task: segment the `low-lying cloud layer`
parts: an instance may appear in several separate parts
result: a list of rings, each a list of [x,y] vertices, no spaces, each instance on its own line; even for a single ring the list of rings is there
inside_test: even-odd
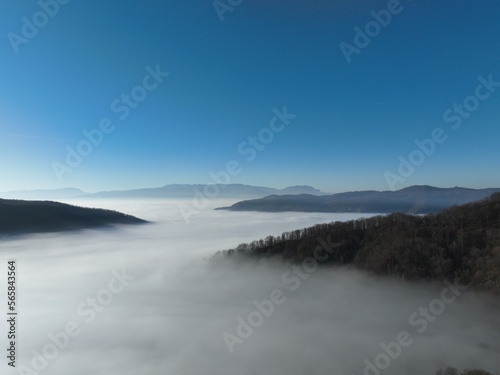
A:
[[[4,371],[8,374],[52,374],[57,375],[122,374],[287,375],[319,374],[433,374],[439,368],[449,365],[460,367],[480,367],[494,372],[500,369],[500,303],[493,298],[443,283],[435,285],[417,285],[373,278],[359,272],[335,269],[298,268],[260,261],[244,265],[226,261],[215,264],[208,260],[216,251],[233,247],[237,244],[322,222],[355,218],[362,215],[244,213],[206,210],[187,225],[177,211],[178,202],[101,202],[92,205],[117,209],[157,223],[146,226],[121,228],[113,231],[97,231],[52,235],[39,235],[0,242],[1,275],[5,275],[6,259],[17,258],[19,271],[19,344],[18,369]],[[6,326],[3,322],[1,337],[3,348],[6,344]],[[6,287],[0,287],[0,301],[6,301]],[[4,355],[0,362],[3,371],[8,369]],[[229,203],[217,201],[213,207]]]

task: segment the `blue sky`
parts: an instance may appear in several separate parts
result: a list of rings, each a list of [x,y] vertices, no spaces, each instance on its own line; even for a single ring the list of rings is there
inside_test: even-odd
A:
[[[253,2],[249,0],[219,0],[219,15],[212,1],[149,1],[113,0],[98,2],[61,0],[56,7],[53,0],[31,1],[3,0],[0,15],[0,191],[73,186],[89,191],[159,186],[171,183],[212,183],[209,173],[224,170],[228,161],[235,160],[241,169],[229,182],[281,187],[306,183],[330,192],[371,189],[384,190],[419,184],[441,186],[500,187],[500,88],[492,84],[479,90],[481,98],[477,99],[476,88],[485,81],[500,82],[500,3],[496,0],[422,1],[315,1],[281,0]],[[71,168],[66,161],[69,148],[75,150],[86,139],[82,132],[95,130],[108,117],[114,128]],[[295,115],[281,132],[272,131],[272,140],[258,148],[248,144],[248,137],[270,134],[269,125],[275,110]],[[127,114],[112,110],[112,103],[135,90],[141,101]],[[430,138],[437,127],[443,129],[446,141],[434,145],[426,155],[416,147],[415,140]],[[449,114],[447,123],[442,115],[457,103],[469,108],[456,130]],[[366,47],[355,43],[356,28],[372,34]],[[148,90],[144,89],[143,80],[153,70],[169,73],[158,81],[147,79]],[[384,27],[375,20],[373,11],[391,18]],[[340,44],[345,42],[357,50],[346,58]],[[401,157],[411,164],[410,172],[400,173]],[[41,25],[34,36],[24,20]],[[238,151],[255,148],[255,159]],[[41,14],[46,8],[53,16]]]

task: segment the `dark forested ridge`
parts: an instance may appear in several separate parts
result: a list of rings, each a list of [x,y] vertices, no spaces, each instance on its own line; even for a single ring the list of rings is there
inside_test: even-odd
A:
[[[5,234],[13,234],[55,232],[102,227],[114,224],[138,224],[147,222],[135,217],[114,211],[101,209],[80,207],[51,201],[36,201],[8,200],[0,199],[0,235]]]
[[[241,201],[229,207],[218,208],[234,211],[282,212],[286,211],[305,212],[343,212],[381,213],[402,212],[413,214],[434,213],[453,206],[477,201],[485,198],[496,192],[500,192],[500,189],[471,189],[459,187],[449,188],[440,188],[429,186],[413,186],[396,191],[360,191],[318,196],[308,194],[290,195],[271,195],[263,198]]]
[[[264,239],[247,244],[241,244],[236,249],[228,250],[219,254],[244,257],[278,257],[296,263],[316,260],[319,264],[330,265],[349,265],[378,274],[407,279],[442,279],[454,280],[500,293],[500,193],[495,193],[490,197],[478,202],[454,207],[439,213],[420,216],[399,213],[345,222],[338,222],[316,225],[312,227],[285,233],[277,237],[270,236]]]
[[[481,369],[465,369],[461,372],[459,372],[456,368],[452,367],[446,367],[446,368],[438,370],[435,375],[496,375],[492,373]],[[498,372],[497,375],[499,374]]]

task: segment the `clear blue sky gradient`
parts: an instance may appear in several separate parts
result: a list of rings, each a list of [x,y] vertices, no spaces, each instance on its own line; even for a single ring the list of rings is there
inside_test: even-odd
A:
[[[493,0],[471,1],[401,0],[401,9],[370,43],[347,61],[339,45],[344,42],[354,45],[355,27],[363,28],[373,17],[370,12],[388,8],[388,1],[277,0],[263,1],[244,0],[220,19],[211,1],[136,0],[76,1],[60,6],[59,12],[15,53],[7,34],[14,33],[22,36],[23,16],[30,20],[41,8],[36,1],[4,0],[0,14],[0,191],[73,186],[89,191],[159,186],[171,183],[210,183],[209,173],[223,170],[230,159],[238,161],[242,171],[230,182],[281,187],[306,183],[330,192],[371,189],[388,190],[385,172],[398,173],[399,156],[406,158],[416,149],[415,139],[429,138],[436,127],[445,129],[447,137],[411,174],[396,184],[396,189],[420,183],[438,186],[500,187],[500,87],[483,101],[456,130],[442,118],[445,111],[474,93],[480,76],[500,82],[500,2]],[[53,170],[53,162],[65,163],[68,146],[74,148],[84,138],[82,131],[97,128],[102,118],[112,118],[115,128],[78,166],[59,180]],[[147,67],[158,66],[170,75],[122,121],[109,109],[112,102],[142,82]],[[250,161],[238,152],[238,145],[268,126],[276,107],[298,116]]]

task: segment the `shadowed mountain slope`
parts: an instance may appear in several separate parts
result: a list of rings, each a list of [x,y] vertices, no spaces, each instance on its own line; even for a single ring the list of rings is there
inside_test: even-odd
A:
[[[437,212],[453,206],[477,201],[485,198],[496,192],[500,192],[500,188],[494,189],[470,189],[458,187],[452,188],[440,188],[428,186],[413,186],[397,191],[369,191],[349,192],[330,195],[315,196],[307,194],[293,195],[273,195],[258,199],[240,201],[229,207],[218,208],[227,210],[238,211],[283,212],[287,211],[302,212],[329,212],[336,213],[345,212],[380,213],[403,212],[413,214],[419,214]]]
[[[104,227],[116,224],[141,224],[147,222],[133,216],[114,211],[101,209],[80,207],[51,201],[34,201],[8,200],[0,199],[0,234],[12,234],[54,232]]]

